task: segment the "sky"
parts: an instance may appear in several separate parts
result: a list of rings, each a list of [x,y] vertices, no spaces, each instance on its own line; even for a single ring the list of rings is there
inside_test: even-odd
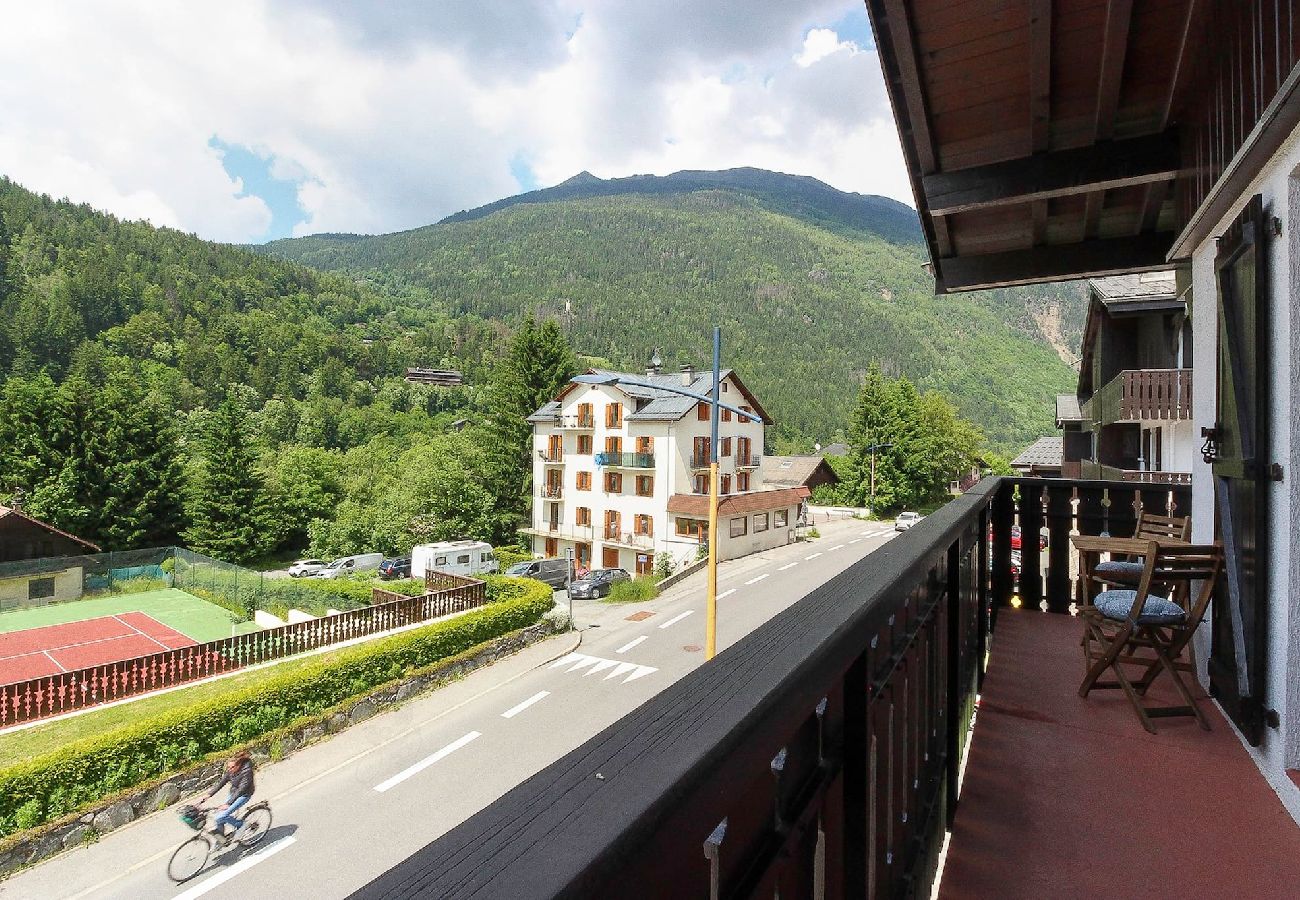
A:
[[[557,183],[585,170],[601,177],[752,166],[819,178],[837,188],[913,202],[863,3],[858,0],[237,0],[160,3],[155,0],[67,0],[8,8],[0,45],[0,173],[31,189],[222,242],[253,242],[323,232],[382,233],[413,228],[503,197]]]

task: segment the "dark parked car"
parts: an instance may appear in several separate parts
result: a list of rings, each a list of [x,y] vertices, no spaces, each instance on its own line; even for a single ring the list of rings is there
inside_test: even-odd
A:
[[[379,575],[381,579],[411,578],[411,558],[401,558],[384,559],[379,566]]]
[[[599,598],[608,596],[615,582],[631,579],[631,575],[627,571],[620,568],[594,570],[584,577],[573,582],[569,588],[569,595],[576,599],[584,599]]]

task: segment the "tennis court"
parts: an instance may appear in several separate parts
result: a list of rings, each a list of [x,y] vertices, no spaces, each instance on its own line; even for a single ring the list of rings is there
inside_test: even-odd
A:
[[[59,624],[0,634],[0,684],[8,684],[193,645],[197,642],[142,612],[133,611],[76,622]]]
[[[80,600],[14,610],[0,613],[0,634],[66,623],[72,623],[125,613],[141,612],[168,627],[202,643],[231,636],[232,632],[241,633],[258,630],[252,622],[235,622],[235,616],[223,608],[174,587],[128,594],[115,594]]]

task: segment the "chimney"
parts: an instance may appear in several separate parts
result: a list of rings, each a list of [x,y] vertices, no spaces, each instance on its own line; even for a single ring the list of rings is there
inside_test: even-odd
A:
[[[688,364],[681,367],[681,382],[683,386],[690,386],[694,380],[694,367]]]
[[[648,376],[660,374],[662,367],[662,360],[660,354],[659,349],[655,348],[644,373]]]

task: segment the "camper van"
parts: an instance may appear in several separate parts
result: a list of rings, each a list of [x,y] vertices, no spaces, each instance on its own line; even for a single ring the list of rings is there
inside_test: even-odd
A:
[[[337,558],[322,569],[315,573],[314,577],[318,578],[331,579],[353,574],[370,573],[377,573],[378,568],[385,556],[381,553],[370,553]]]
[[[462,540],[419,545],[413,547],[411,555],[411,577],[421,579],[431,570],[466,576],[484,573],[497,573],[498,561],[490,544],[480,541]]]

